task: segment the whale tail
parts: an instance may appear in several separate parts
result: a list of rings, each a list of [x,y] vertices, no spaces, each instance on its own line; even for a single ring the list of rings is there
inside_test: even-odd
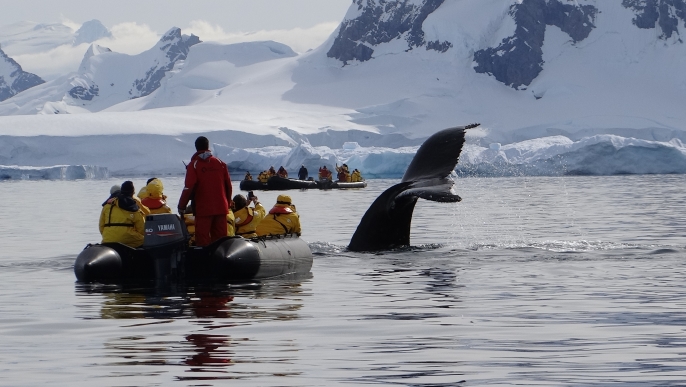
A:
[[[449,177],[457,164],[465,139],[465,130],[477,127],[479,124],[466,125],[442,130],[429,137],[420,147],[407,169],[400,183],[396,184],[385,191],[374,201],[361,220],[347,248],[351,251],[377,251],[410,245],[410,229],[413,211],[418,198],[440,202],[458,202],[462,199],[452,191],[454,182]]]

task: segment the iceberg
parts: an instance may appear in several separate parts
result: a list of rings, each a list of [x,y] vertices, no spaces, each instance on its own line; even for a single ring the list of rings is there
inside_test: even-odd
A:
[[[653,141],[609,135],[596,135],[575,141],[563,136],[550,136],[504,145],[495,143],[485,146],[466,143],[455,172],[464,176],[554,176],[577,175],[658,174],[686,174],[686,148],[678,138],[667,142]],[[303,164],[311,173],[324,165],[331,169],[336,165],[347,164],[350,169],[359,169],[366,178],[398,178],[402,176],[417,150],[417,146],[394,148],[352,146],[349,142],[341,149],[332,149],[326,146],[314,147],[305,141],[296,147],[278,146],[242,149],[215,145],[215,153],[226,162],[231,170],[260,172],[271,166],[283,166],[290,171],[295,171]]]
[[[107,168],[93,165],[61,165],[42,167],[16,166],[10,166],[0,165],[0,180],[67,180],[90,179],[104,179],[109,178],[109,172]]]

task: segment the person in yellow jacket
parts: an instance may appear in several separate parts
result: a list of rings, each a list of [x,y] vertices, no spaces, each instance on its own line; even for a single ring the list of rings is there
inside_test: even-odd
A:
[[[354,182],[359,182],[364,181],[364,180],[361,175],[361,173],[358,169],[354,169],[351,175],[351,181]]]
[[[344,164],[340,167],[336,164],[335,168],[337,172],[337,177],[339,182],[351,182],[351,175],[348,168],[347,164]]]
[[[233,197],[234,206],[233,211],[235,218],[235,234],[247,238],[253,238],[257,236],[255,232],[258,225],[266,215],[266,210],[259,202],[256,196],[252,196],[249,201],[242,195],[237,195]],[[254,207],[249,207],[250,202],[254,203]]]
[[[184,222],[186,226],[190,239],[189,240],[189,246],[195,246],[195,217],[192,212],[192,207],[188,206],[184,214]]]
[[[227,214],[227,236],[234,236],[235,234],[235,216],[232,210],[230,208]]]
[[[294,233],[300,236],[301,228],[298,214],[294,209],[295,207],[292,203],[290,196],[286,195],[278,195],[276,203],[262,221],[258,224],[256,232],[258,236],[292,234]]]
[[[125,181],[121,186],[121,190],[119,195],[108,200],[104,205],[101,212],[99,223],[99,229],[102,236],[102,243],[113,243],[118,242],[134,248],[141,246],[144,240],[145,224],[145,220],[144,215],[139,206],[137,201],[133,198],[135,191],[132,181]]]
[[[152,178],[147,181],[146,186],[140,190],[138,196],[141,202],[141,204],[149,209],[149,213],[156,214],[173,213],[170,207],[166,203],[166,195],[163,194],[164,187],[162,181],[157,178]]]
[[[258,178],[259,182],[263,183],[267,183],[268,180],[270,176],[269,175],[267,171],[265,170],[266,171],[262,171],[258,176]]]

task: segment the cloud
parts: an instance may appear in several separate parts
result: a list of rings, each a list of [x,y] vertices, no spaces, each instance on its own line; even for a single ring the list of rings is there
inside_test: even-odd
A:
[[[64,44],[42,52],[19,55],[13,57],[22,67],[24,71],[33,73],[48,81],[77,70],[90,44],[83,44],[76,46],[69,44]],[[109,48],[113,51],[133,55],[146,51],[156,44],[161,35],[154,31],[147,25],[127,22],[115,25],[110,29],[112,37],[99,40],[93,43]],[[76,30],[82,26],[66,20],[62,20],[65,24]]]
[[[131,22],[114,25],[110,30],[112,34],[112,38],[100,39],[97,44],[110,48],[112,51],[134,55],[150,49],[159,41],[161,34],[154,31],[146,24],[139,24]]]
[[[324,43],[340,24],[336,22],[321,23],[309,28],[297,28],[285,30],[263,30],[252,32],[225,32],[221,27],[202,20],[193,20],[187,28],[181,29],[184,34],[194,34],[199,36],[202,41],[209,41],[229,44],[250,41],[258,41],[273,40],[287,45],[297,52],[302,53],[315,48]]]
[[[301,53],[317,47],[326,41],[339,24],[335,22],[321,23],[309,28],[299,28],[279,30],[263,30],[252,32],[226,32],[221,27],[202,20],[195,20],[186,28],[182,28],[182,34],[195,34],[203,41],[212,41],[226,44],[253,41],[273,40],[288,45],[295,51]],[[63,44],[44,51],[12,56],[22,67],[26,71],[33,73],[48,81],[77,70],[90,44],[83,44],[76,46],[69,44]],[[158,42],[162,34],[153,30],[148,25],[131,22],[127,22],[114,25],[110,29],[112,37],[98,40],[94,43],[108,48],[115,52],[135,55],[151,48]],[[76,31],[82,26],[63,17],[61,22]]]

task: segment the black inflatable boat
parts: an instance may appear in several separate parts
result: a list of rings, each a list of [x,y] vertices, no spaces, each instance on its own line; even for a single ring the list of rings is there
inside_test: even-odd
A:
[[[359,188],[365,188],[367,185],[366,181],[354,182],[345,182],[326,180],[321,180],[316,182],[316,188],[325,190],[332,189],[338,189]]]
[[[140,248],[132,248],[119,243],[112,243],[88,245],[77,257],[73,269],[79,282],[118,282],[151,280],[160,283],[185,281],[210,282],[236,282],[273,277],[290,274],[308,273],[311,269],[313,258],[308,244],[296,235],[277,236],[267,238],[245,239],[239,236],[223,238],[206,247],[188,247],[188,237],[185,225],[181,221],[179,217],[173,214],[158,214],[146,216],[144,245]]]
[[[267,183],[263,183],[259,181],[255,180],[242,180],[239,184],[239,188],[244,191],[261,190],[265,190],[269,189]]]

